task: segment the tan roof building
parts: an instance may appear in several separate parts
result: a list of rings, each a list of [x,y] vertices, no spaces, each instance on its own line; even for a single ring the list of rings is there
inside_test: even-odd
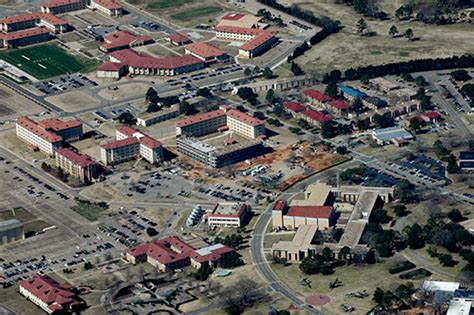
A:
[[[272,245],[272,253],[273,257],[286,259],[290,261],[300,261],[311,254],[311,249],[314,238],[318,229],[318,227],[314,225],[300,225],[292,241],[280,241]]]

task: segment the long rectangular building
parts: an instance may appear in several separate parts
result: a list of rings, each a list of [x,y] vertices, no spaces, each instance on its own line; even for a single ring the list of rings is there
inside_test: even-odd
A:
[[[54,1],[49,1],[41,4],[41,11],[44,13],[58,14],[65,13],[73,11],[81,10],[86,8],[86,1],[82,0],[52,0]]]
[[[0,47],[9,48],[16,48],[21,46],[25,46],[47,41],[49,41],[51,37],[50,33],[44,28],[35,27],[35,28],[28,29],[9,33],[0,33]]]
[[[239,49],[239,54],[244,57],[248,58],[252,58],[257,56],[261,54],[267,50],[278,41],[274,33],[269,31],[255,28],[249,28],[234,26],[217,26],[215,30],[216,30],[216,38],[224,40],[241,41],[246,42]]]
[[[28,143],[31,147],[39,150],[53,157],[55,149],[61,148],[64,142],[81,139],[83,134],[81,121],[75,120],[63,122],[57,119],[49,119],[37,122],[25,116],[23,117],[19,117],[16,122],[16,133],[18,138]]]
[[[168,57],[160,58],[142,55],[130,49],[125,49],[118,51],[116,51],[110,54],[110,61],[114,63],[119,63],[127,67],[129,74],[144,75],[172,76],[203,69],[204,67],[204,61],[192,55],[188,54],[177,57]]]
[[[176,135],[178,136],[185,135],[197,137],[217,131],[223,127],[228,127],[229,131],[237,133],[248,138],[254,139],[265,135],[265,126],[263,121],[225,106],[221,106],[220,109],[181,120],[176,123]]]
[[[177,146],[177,151],[182,154],[189,157],[198,162],[213,168],[219,168],[236,163],[259,156],[264,153],[264,146],[260,140],[251,140],[229,145],[223,148],[218,148],[192,137],[181,136],[176,138]]]

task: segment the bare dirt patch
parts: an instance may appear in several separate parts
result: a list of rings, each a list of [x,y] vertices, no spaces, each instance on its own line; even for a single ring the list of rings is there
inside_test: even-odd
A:
[[[86,109],[91,108],[98,106],[100,102],[91,96],[83,92],[79,91],[72,91],[62,94],[53,96],[45,98],[50,102],[58,106],[64,110],[69,112],[73,112]]]

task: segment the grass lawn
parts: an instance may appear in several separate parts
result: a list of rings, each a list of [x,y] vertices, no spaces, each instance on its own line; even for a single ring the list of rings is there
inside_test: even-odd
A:
[[[18,285],[13,286],[5,289],[0,289],[1,303],[17,314],[45,314],[40,308],[30,301],[28,300],[18,292]]]
[[[69,54],[64,50],[53,44],[46,44],[37,46],[19,49],[9,50],[0,53],[0,58],[16,66],[40,80],[68,73],[72,73],[90,70],[96,64],[92,62],[88,63],[83,62],[77,58]]]
[[[91,221],[95,221],[102,217],[107,211],[108,210],[104,208],[93,204],[79,203],[78,205],[72,208],[72,210],[73,210],[81,215]]]
[[[148,9],[157,10],[180,6],[185,4],[189,4],[194,2],[194,0],[158,0],[148,4],[147,7]]]
[[[204,7],[193,8],[177,13],[171,15],[171,18],[176,20],[183,21],[187,21],[192,19],[199,18],[209,15],[215,14],[221,12],[222,10],[220,7],[216,6],[202,6]]]

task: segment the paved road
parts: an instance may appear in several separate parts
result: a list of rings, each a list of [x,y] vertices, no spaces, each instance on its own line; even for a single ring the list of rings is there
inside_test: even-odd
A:
[[[294,293],[294,291],[286,287],[279,279],[271,269],[263,251],[263,241],[265,232],[272,216],[271,211],[272,205],[270,205],[259,217],[254,231],[250,249],[253,262],[255,266],[260,274],[270,286],[272,290],[279,292],[296,305],[303,308],[307,311],[314,314],[322,314],[322,313],[307,305],[305,303],[300,296]],[[323,171],[308,178],[294,185],[280,195],[279,198],[288,198],[298,192],[300,192],[308,185],[312,183],[317,182],[330,177],[337,176],[340,171],[344,168],[354,167],[358,165],[358,162],[350,161],[336,167]]]

